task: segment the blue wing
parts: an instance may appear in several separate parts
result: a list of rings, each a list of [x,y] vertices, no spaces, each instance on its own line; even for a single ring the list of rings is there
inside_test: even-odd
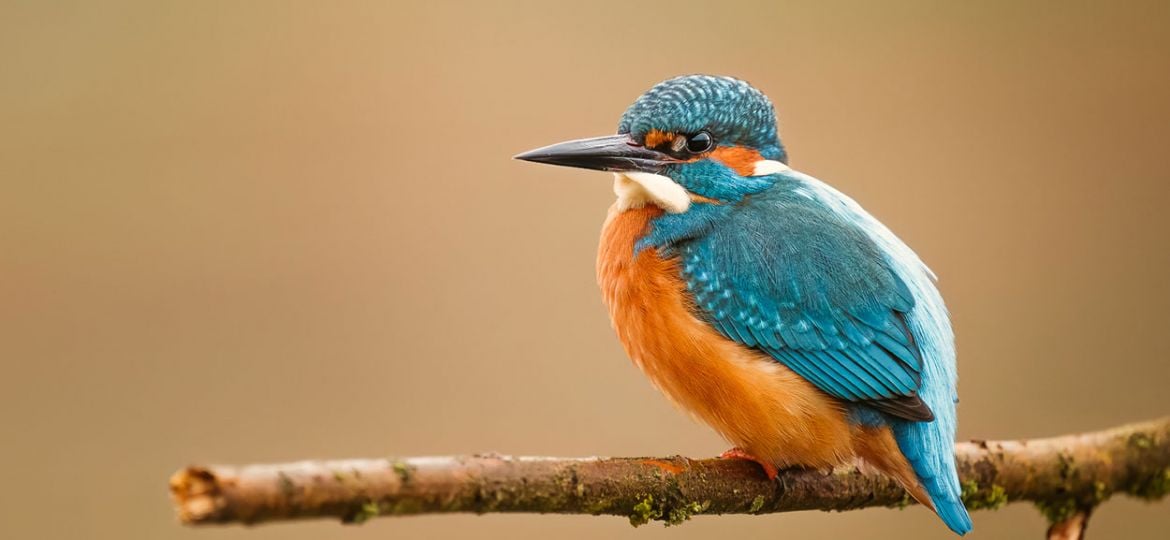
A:
[[[678,243],[674,247],[682,263],[682,273],[698,314],[728,338],[766,353],[831,395],[850,402],[863,403],[881,411],[910,420],[927,421],[933,419],[932,411],[918,396],[923,367],[922,357],[903,317],[914,307],[914,296],[861,225],[827,205],[798,181],[781,179],[775,186],[739,204],[724,221],[704,234]]]

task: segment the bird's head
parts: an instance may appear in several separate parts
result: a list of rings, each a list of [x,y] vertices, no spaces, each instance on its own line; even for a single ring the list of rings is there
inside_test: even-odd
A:
[[[623,114],[616,135],[563,142],[517,155],[517,159],[542,163],[615,172],[615,187],[620,201],[628,205],[655,204],[670,214],[686,212],[695,201],[715,204],[734,203],[773,184],[770,176],[786,169],[787,157],[778,136],[773,106],[765,95],[744,81],[728,77],[693,75],[674,78],[658,84],[638,98]]]

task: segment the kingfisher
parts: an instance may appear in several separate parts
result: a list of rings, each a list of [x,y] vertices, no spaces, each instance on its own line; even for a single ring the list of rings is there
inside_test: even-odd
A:
[[[616,135],[566,141],[516,155],[519,160],[612,172],[616,197],[602,228],[596,271],[612,324],[628,356],[671,401],[711,427],[735,446],[722,457],[753,460],[774,480],[780,468],[795,467],[823,469],[860,462],[896,480],[915,500],[934,511],[951,530],[962,536],[973,526],[961,499],[954,455],[957,371],[953,331],[933,273],[907,245],[850,198],[816,178],[790,168],[771,100],[747,82],[729,77],[690,75],[662,81],[637,98],[621,116]]]

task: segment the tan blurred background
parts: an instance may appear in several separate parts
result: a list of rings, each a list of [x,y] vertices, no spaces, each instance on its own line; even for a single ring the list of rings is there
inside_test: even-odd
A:
[[[1170,413],[1170,241],[1170,3],[1026,6],[1013,2],[836,3],[620,2],[450,4],[199,2],[27,2],[0,5],[0,464],[0,536],[5,538],[358,539],[407,538],[950,538],[941,524],[923,509],[696,519],[679,528],[631,528],[622,519],[560,516],[449,516],[378,520],[356,528],[329,522],[190,530],[176,525],[165,488],[170,472],[190,462],[244,463],[308,458],[496,452],[557,455],[715,455],[726,447],[713,433],[670,408],[625,358],[611,331],[592,276],[596,237],[611,196],[609,176],[510,161],[518,151],[564,139],[611,133],[623,108],[650,85],[677,73],[708,72],[747,78],[774,98],[794,165],[849,192],[908,241],[938,273],[960,338],[962,438],[1005,438],[1095,429]],[[1151,505],[1120,498],[1102,507],[1091,525],[1096,538],[1167,538],[1170,503]],[[974,538],[1038,538],[1046,524],[1030,505],[976,514]]]

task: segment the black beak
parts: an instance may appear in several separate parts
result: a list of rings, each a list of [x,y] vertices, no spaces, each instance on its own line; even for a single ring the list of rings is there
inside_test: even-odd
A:
[[[678,161],[667,154],[644,147],[625,134],[598,137],[568,141],[536,149],[514,156],[515,159],[539,163],[606,171],[621,172],[639,171],[656,173],[669,163]]]

